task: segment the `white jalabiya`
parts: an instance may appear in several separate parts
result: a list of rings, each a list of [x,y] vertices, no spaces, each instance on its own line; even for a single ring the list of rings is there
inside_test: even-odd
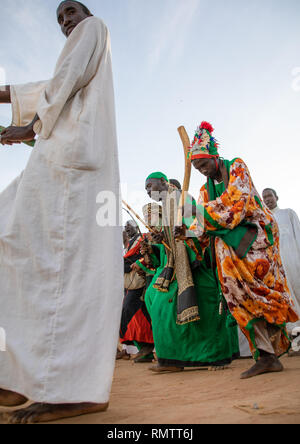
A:
[[[240,329],[241,328],[238,328],[239,342],[240,357],[246,358],[247,357],[252,357],[252,354],[250,348],[249,343],[245,336]]]
[[[95,199],[101,191],[107,191],[119,198],[119,173],[110,46],[108,30],[101,20],[91,17],[80,23],[70,35],[58,61],[54,76],[51,81],[12,87],[11,91],[14,125],[22,126],[31,121],[37,112],[41,121],[38,140],[25,170],[0,196],[0,279],[1,293],[0,326],[6,330],[7,351],[0,354],[0,388],[16,391],[34,401],[49,403],[108,402],[114,369],[123,295],[122,229],[118,226],[100,226],[95,222],[99,207]]]
[[[283,264],[286,272],[288,283],[293,301],[297,312],[300,316],[300,222],[296,213],[290,209],[286,209],[282,210],[277,207],[273,212],[275,218],[279,226],[280,240],[280,251]],[[300,320],[295,324],[300,326]]]
[[[280,238],[280,250],[282,259],[286,272],[289,286],[294,303],[299,314],[300,314],[300,276],[299,272],[300,268],[300,222],[298,216],[293,210],[289,209],[282,210],[278,208],[272,211],[279,226]]]

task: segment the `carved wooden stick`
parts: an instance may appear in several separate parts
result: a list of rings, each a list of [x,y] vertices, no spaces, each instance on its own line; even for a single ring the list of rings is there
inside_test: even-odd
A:
[[[185,205],[187,194],[189,190],[191,174],[191,161],[188,157],[189,150],[190,146],[190,140],[184,126],[177,128],[182,142],[184,150],[185,168],[184,179],[180,201],[178,210],[177,225],[180,226],[182,225],[183,209]]]

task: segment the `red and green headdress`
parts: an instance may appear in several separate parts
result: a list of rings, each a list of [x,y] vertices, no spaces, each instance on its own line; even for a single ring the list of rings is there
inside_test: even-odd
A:
[[[215,159],[219,157],[218,148],[218,144],[215,139],[212,135],[214,129],[210,123],[206,122],[202,122],[200,126],[197,128],[193,142],[191,146],[189,155],[191,160],[205,158],[213,158]]]

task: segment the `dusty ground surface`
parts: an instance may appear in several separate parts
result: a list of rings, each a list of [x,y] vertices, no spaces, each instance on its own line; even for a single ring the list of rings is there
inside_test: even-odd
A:
[[[194,369],[175,374],[153,374],[148,369],[149,364],[134,364],[128,361],[117,361],[109,410],[105,413],[90,415],[58,422],[66,424],[250,424],[300,424],[300,357],[286,358],[282,359],[285,369],[284,373],[264,375],[248,380],[240,380],[239,376],[241,372],[249,368],[252,364],[252,360],[243,360],[235,361],[228,370],[217,372],[209,372],[205,369]]]

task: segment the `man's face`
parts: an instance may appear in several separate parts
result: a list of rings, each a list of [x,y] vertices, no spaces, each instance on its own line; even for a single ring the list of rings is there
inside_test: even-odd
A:
[[[78,24],[82,21],[88,17],[88,16],[83,10],[80,4],[76,4],[75,2],[70,1],[66,1],[60,5],[57,11],[57,20],[59,24],[64,35],[68,37]]]
[[[196,159],[192,161],[192,163],[195,169],[196,169],[202,174],[207,177],[214,178],[215,178],[217,174],[217,170],[216,165],[214,159],[208,158],[204,158],[202,159]]]
[[[125,227],[125,232],[130,239],[135,235],[137,230],[133,225],[128,222],[127,223]]]
[[[272,190],[265,190],[263,193],[263,198],[264,202],[266,205],[270,210],[274,210],[277,206],[278,197],[277,199],[277,197]]]
[[[167,191],[168,190],[168,186],[165,180],[163,179],[150,179],[146,181],[145,189],[149,197],[159,203],[162,199],[162,193]]]

